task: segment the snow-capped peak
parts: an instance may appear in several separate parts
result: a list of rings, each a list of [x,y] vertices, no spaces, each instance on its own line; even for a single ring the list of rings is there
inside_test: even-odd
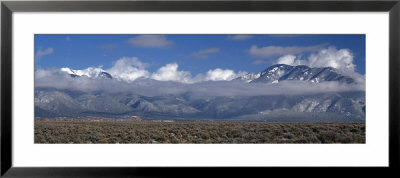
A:
[[[81,70],[75,70],[68,68],[61,68],[61,71],[65,72],[71,75],[76,77],[77,76],[81,76],[79,77],[85,76],[90,78],[101,77],[112,78],[112,76],[100,67],[89,67],[89,68]]]

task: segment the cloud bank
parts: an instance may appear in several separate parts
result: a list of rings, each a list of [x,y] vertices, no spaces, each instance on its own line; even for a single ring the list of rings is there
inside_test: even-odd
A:
[[[134,93],[146,96],[177,95],[188,94],[192,97],[206,97],[229,96],[235,97],[240,96],[280,95],[290,95],[311,94],[331,92],[360,91],[365,91],[365,83],[351,84],[341,84],[336,82],[313,83],[301,81],[284,81],[276,84],[254,83],[251,84],[238,81],[206,81],[188,84],[172,81],[160,81],[149,78],[141,78],[131,82],[124,81],[106,78],[97,78],[79,77],[77,78],[69,77],[68,74],[57,69],[37,69],[35,72],[35,87],[48,87],[60,89],[80,90],[88,92],[95,91],[103,91],[113,93],[118,93],[123,92]]]

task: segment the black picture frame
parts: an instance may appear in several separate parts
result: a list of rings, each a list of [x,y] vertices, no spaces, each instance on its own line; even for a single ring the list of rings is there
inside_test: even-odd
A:
[[[310,168],[301,169],[295,168],[287,168],[295,171],[287,171],[277,167],[247,168],[210,168],[175,168],[159,167],[155,168],[143,167],[101,167],[50,168],[27,168],[13,167],[12,162],[12,66],[12,24],[13,12],[83,12],[159,11],[166,12],[171,11],[201,11],[205,12],[220,11],[261,11],[285,11],[308,12],[318,11],[325,12],[389,12],[389,119],[389,167],[363,168],[344,168],[354,172],[349,175],[367,174],[371,171],[394,172],[399,168],[399,140],[400,131],[399,127],[400,109],[399,103],[400,99],[400,90],[399,86],[400,76],[400,0],[383,1],[379,0],[349,1],[315,0],[289,1],[263,0],[265,1],[1,1],[1,8],[1,112],[1,176],[8,177],[135,177],[158,177],[202,175],[224,175],[240,173],[244,173],[248,176],[258,174],[265,175],[275,173],[285,174],[290,173],[310,174]],[[329,175],[340,175],[344,172],[331,170],[333,168],[316,168],[329,171]]]

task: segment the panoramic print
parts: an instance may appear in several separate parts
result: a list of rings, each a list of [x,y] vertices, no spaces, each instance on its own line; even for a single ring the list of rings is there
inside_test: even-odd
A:
[[[99,35],[82,34],[35,34],[34,110],[34,143],[39,144],[67,143],[74,144],[94,144],[98,143],[121,144],[184,144],[207,143],[214,144],[237,143],[247,144],[324,143],[365,143],[366,138],[365,63],[365,34],[320,34],[311,35],[289,34],[150,34]]]

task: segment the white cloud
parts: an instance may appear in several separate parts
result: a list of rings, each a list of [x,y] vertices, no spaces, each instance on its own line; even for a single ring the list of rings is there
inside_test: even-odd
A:
[[[273,63],[279,64],[296,65],[305,65],[302,60],[295,60],[296,58],[300,58],[294,55],[284,55],[279,58],[274,62]],[[272,61],[264,60],[256,60],[251,63],[256,65],[261,64],[270,64],[271,62]]]
[[[185,83],[192,83],[192,80],[191,73],[187,71],[178,71],[178,64],[174,63],[170,63],[160,68],[155,72],[151,75],[151,78],[156,80],[163,81],[173,81]]]
[[[313,67],[324,67],[328,66],[342,70],[354,71],[356,65],[353,62],[354,55],[352,53],[349,49],[342,49],[338,50],[334,47],[329,47],[329,48],[321,50],[317,53],[313,54],[312,53],[308,59],[308,61],[309,65]]]
[[[133,81],[137,79],[138,78],[143,77],[147,78],[150,76],[150,72],[144,69],[149,65],[146,63],[144,63],[140,61],[135,57],[131,58],[123,57],[115,62],[115,63],[111,68],[106,70],[109,73],[114,77],[115,77],[122,80],[129,81]]]
[[[223,80],[228,81],[233,79],[237,77],[237,74],[232,70],[228,69],[222,70],[224,69],[216,68],[218,69],[210,70],[206,73],[206,75],[205,80],[207,81],[211,80],[212,81],[219,81]]]
[[[156,71],[152,73],[145,69],[148,65],[147,63],[143,63],[136,58],[122,58],[115,63],[113,67],[107,70],[113,77],[126,81],[131,82],[141,77],[146,78],[150,78],[159,81],[171,81],[183,83],[194,83],[206,81],[228,81],[243,75],[247,74],[247,72],[240,72],[236,73],[232,70],[228,69],[222,69],[218,68],[207,71],[207,73],[203,74],[198,74],[193,78],[190,71],[180,71],[178,63],[170,63],[165,65],[161,67]]]
[[[54,50],[52,49],[54,48],[48,48],[43,50],[41,46],[38,50],[37,52],[36,50],[35,56],[35,60],[37,61],[39,60],[44,56],[52,54]]]
[[[192,78],[192,83],[195,83],[207,81],[229,81],[241,76],[248,74],[248,73],[244,71],[240,71],[237,73],[230,69],[225,69],[215,68],[217,69],[212,69],[207,71],[207,73],[203,74],[197,74],[196,77]]]
[[[272,46],[260,47],[260,48],[256,45],[251,46],[250,50],[249,48],[249,53],[254,56],[256,57],[260,57],[264,58],[277,56],[288,55],[293,55],[300,54],[306,52],[314,52],[319,50],[323,48],[327,44],[320,44],[322,45],[308,46],[290,46],[286,47],[280,46]]]
[[[294,66],[301,65],[307,65],[311,67],[309,63],[307,62],[309,61],[303,60],[300,59],[300,55],[298,56],[290,55],[286,55],[284,56],[283,56],[279,58],[278,58],[276,63],[279,64],[285,64]]]
[[[209,70],[204,74],[200,73],[193,77],[190,71],[182,71],[178,70],[179,66],[177,63],[170,63],[165,65],[161,67],[156,71],[152,73],[145,69],[150,65],[147,63],[141,62],[138,58],[134,57],[123,57],[115,62],[111,68],[103,70],[102,66],[98,67],[90,67],[86,69],[80,70],[75,70],[67,68],[61,68],[60,72],[82,76],[86,76],[90,78],[97,75],[101,72],[106,72],[112,75],[112,77],[120,81],[125,81],[129,83],[136,81],[140,78],[149,79],[153,79],[159,81],[170,81],[189,84],[207,81],[228,81],[243,75],[247,74],[247,72],[241,72],[236,73],[230,69],[222,69],[218,68]],[[37,72],[40,74],[41,70]]]
[[[321,49],[321,50],[315,53],[312,53],[307,59],[303,60],[293,55],[286,55],[281,57],[277,59],[275,63],[279,64],[296,65],[306,65],[310,67],[332,67],[343,71],[347,71],[354,72],[356,66],[353,62],[354,56],[350,50],[348,49],[340,49],[338,50],[334,47],[332,46],[325,49]]]
[[[140,35],[129,39],[127,42],[133,46],[138,47],[157,48],[164,48],[169,46],[173,44],[173,42],[168,40],[167,39],[164,35]]]
[[[294,59],[295,61],[296,56],[292,55],[287,55],[283,56],[277,59],[277,63],[279,64],[283,64],[292,65],[294,64]]]
[[[226,37],[228,38],[226,39],[239,41],[241,40],[245,40],[249,39],[253,37],[252,35],[230,35]]]
[[[196,58],[200,58],[205,59],[203,58],[208,58],[209,55],[215,53],[217,53],[221,50],[218,48],[206,48],[208,49],[203,49],[196,52],[191,55],[192,56]]]
[[[231,80],[242,75],[246,74],[246,72],[242,72],[236,73],[232,70],[228,69],[223,70],[218,68],[216,69],[210,70],[205,74],[199,74],[193,78],[190,71],[182,71],[178,70],[179,66],[177,63],[169,63],[164,66],[160,67],[157,71],[152,73],[146,70],[149,64],[141,62],[137,57],[129,58],[125,57],[116,61],[114,65],[110,69],[104,70],[109,73],[114,77],[121,80],[130,82],[134,81],[139,78],[149,78],[160,81],[171,81],[183,83],[194,83],[206,81],[212,81]]]

